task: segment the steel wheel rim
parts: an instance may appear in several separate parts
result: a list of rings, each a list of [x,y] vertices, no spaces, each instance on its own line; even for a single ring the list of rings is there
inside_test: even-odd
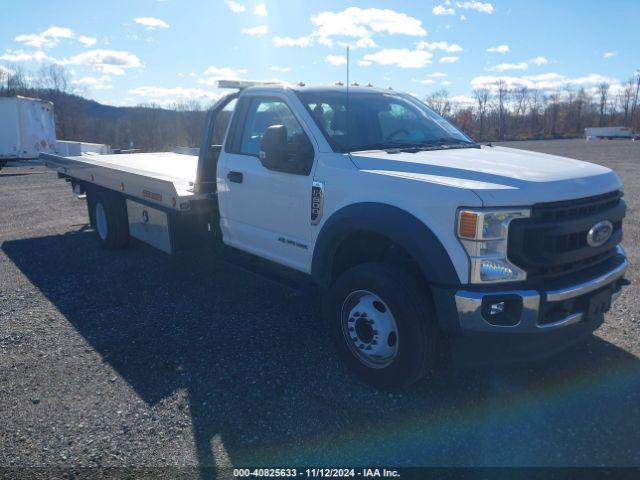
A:
[[[397,355],[399,348],[399,334],[396,320],[388,306],[380,297],[373,293],[365,290],[358,290],[349,294],[343,303],[341,311],[341,326],[343,335],[349,349],[360,362],[371,368],[384,368],[390,365]]]
[[[96,228],[99,236],[102,240],[106,240],[108,231],[106,213],[102,203],[98,202],[96,205],[95,212]]]

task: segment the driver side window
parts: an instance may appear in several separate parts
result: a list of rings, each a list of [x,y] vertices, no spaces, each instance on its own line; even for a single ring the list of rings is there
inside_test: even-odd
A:
[[[240,153],[247,155],[258,156],[263,135],[268,127],[275,125],[284,125],[287,129],[287,143],[293,143],[294,139],[304,133],[303,129],[287,105],[281,100],[275,99],[253,98],[248,109],[241,139]]]

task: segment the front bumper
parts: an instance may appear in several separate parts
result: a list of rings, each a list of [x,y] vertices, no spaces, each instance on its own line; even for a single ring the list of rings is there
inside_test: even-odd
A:
[[[612,262],[593,272],[586,278],[582,278],[577,281],[565,281],[536,288],[526,288],[498,290],[476,290],[466,289],[457,291],[454,296],[460,330],[464,332],[506,333],[539,333],[561,329],[590,319],[593,313],[590,309],[590,299],[597,295],[605,299],[610,295],[611,303],[621,294],[622,280],[628,265],[623,249],[618,245],[617,253]],[[494,321],[487,307],[501,303],[511,310],[506,318]]]

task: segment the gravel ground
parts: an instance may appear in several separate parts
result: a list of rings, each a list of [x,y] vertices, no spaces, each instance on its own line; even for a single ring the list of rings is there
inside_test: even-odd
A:
[[[535,366],[470,370],[457,369],[398,394],[379,393],[351,378],[337,361],[309,294],[269,279],[206,252],[190,252],[171,258],[137,242],[125,251],[112,252],[101,249],[88,226],[85,206],[72,195],[67,184],[40,166],[7,166],[0,175],[0,467],[36,467],[30,474],[52,475],[50,468],[95,468],[87,472],[128,472],[130,468],[160,468],[149,476],[225,477],[228,466],[326,466],[331,465],[448,466],[640,466],[640,316],[637,266],[639,259],[640,143],[566,141],[514,142],[510,146],[581,158],[610,166],[622,177],[629,207],[624,242],[633,265],[628,275],[633,283],[606,317],[606,323],[586,342]]]

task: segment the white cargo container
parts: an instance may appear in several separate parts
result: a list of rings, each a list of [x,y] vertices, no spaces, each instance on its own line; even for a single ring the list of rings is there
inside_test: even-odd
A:
[[[17,96],[0,98],[0,159],[3,163],[10,159],[37,159],[40,153],[54,153],[56,146],[56,138],[53,106],[52,102]]]
[[[632,128],[619,126],[617,127],[597,127],[585,128],[585,139],[593,139],[604,138],[608,139],[621,138],[633,138],[637,135],[640,135],[640,133],[634,134]]]

